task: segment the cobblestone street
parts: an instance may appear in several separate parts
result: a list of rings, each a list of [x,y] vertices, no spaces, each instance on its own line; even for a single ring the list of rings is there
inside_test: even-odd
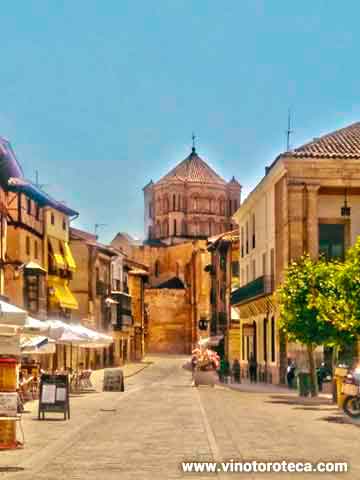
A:
[[[97,392],[71,397],[72,417],[70,421],[54,420],[38,421],[36,417],[36,401],[31,406],[31,411],[22,415],[26,444],[23,450],[0,452],[0,478],[29,480],[36,478],[40,480],[103,479],[168,480],[178,478],[264,478],[263,474],[190,474],[180,471],[180,461],[263,460],[316,461],[348,461],[352,472],[345,476],[355,479],[360,477],[360,464],[358,452],[359,427],[344,420],[335,406],[320,402],[301,402],[287,393],[267,393],[236,391],[223,386],[192,388],[190,373],[183,368],[186,357],[149,357],[153,364],[125,366],[126,382],[126,393],[101,392],[100,376],[102,372],[97,373]],[[294,478],[344,478],[344,474],[298,475]],[[290,474],[267,474],[266,478],[289,478]],[[12,472],[3,472],[9,467]]]

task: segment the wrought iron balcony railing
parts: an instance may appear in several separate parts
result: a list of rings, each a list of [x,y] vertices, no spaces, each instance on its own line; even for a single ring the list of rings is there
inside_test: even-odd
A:
[[[274,280],[273,276],[261,276],[241,287],[231,293],[231,304],[234,305],[245,303],[257,297],[266,295],[272,293],[274,289]]]

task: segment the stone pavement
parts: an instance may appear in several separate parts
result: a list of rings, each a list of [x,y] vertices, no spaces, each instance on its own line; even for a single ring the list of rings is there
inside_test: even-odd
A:
[[[191,388],[191,374],[182,367],[186,357],[150,357],[153,363],[142,371],[127,378],[125,393],[99,392],[71,397],[72,417],[70,421],[37,421],[34,412],[24,415],[25,446],[23,450],[0,452],[0,468],[17,467],[20,471],[0,474],[0,479],[45,480],[99,479],[114,480],[152,480],[230,478],[271,478],[288,479],[292,474],[185,474],[180,469],[180,461],[270,460],[309,461],[349,461],[351,466],[351,474],[294,475],[298,480],[314,478],[331,479],[360,478],[360,462],[357,448],[359,441],[359,427],[344,421],[337,408],[327,403],[303,404],[287,391],[275,392],[245,392],[223,386]],[[101,371],[96,382],[101,383]]]

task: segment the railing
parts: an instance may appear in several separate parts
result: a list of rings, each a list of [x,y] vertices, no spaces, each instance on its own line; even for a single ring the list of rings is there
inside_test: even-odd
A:
[[[244,303],[259,296],[261,296],[272,293],[274,289],[274,281],[273,276],[261,276],[232,292],[231,297],[231,304],[234,305]]]

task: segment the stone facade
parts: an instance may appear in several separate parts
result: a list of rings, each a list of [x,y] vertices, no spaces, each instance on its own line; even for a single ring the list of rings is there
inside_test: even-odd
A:
[[[185,290],[157,289],[147,289],[145,292],[145,302],[147,306],[148,324],[148,332],[146,348],[149,353],[165,353],[182,354],[189,353],[188,347],[191,343],[192,330],[191,321],[191,306],[187,298]]]
[[[114,248],[121,248],[131,259],[139,264],[148,267],[148,277],[145,290],[145,301],[147,332],[145,339],[147,351],[155,351],[183,352],[190,353],[198,338],[201,334],[206,335],[210,332],[199,332],[198,323],[201,318],[210,319],[210,278],[204,267],[210,262],[210,257],[205,240],[195,240],[176,245],[164,246],[139,245],[135,242],[129,241],[129,237],[123,234],[118,234],[111,243]],[[181,321],[185,325],[187,333],[180,336],[173,348],[168,338],[173,338],[174,324],[179,325],[179,319],[186,319]],[[162,288],[162,284],[178,279],[184,287],[177,289]],[[164,338],[163,344],[157,346],[155,338]],[[154,309],[150,302],[155,298],[158,306]],[[174,294],[176,299],[175,308],[171,305],[174,299]],[[155,328],[155,337],[151,331]]]
[[[240,230],[240,288],[233,302],[240,313],[241,325],[241,365],[245,371],[250,353],[255,354],[259,368],[259,378],[277,383],[284,380],[288,357],[298,358],[299,350],[287,344],[278,329],[278,310],[272,293],[284,278],[284,271],[289,262],[307,253],[316,260],[320,253],[330,257],[343,258],[345,250],[354,243],[360,232],[360,125],[359,123],[320,138],[294,150],[280,155],[266,172],[265,176],[234,215]],[[344,215],[342,208],[347,204],[351,209],[349,214]]]
[[[166,175],[156,183],[151,182],[144,187],[145,227],[145,237],[150,240],[160,240],[166,244],[182,243],[187,240],[197,238],[206,238],[229,230],[232,226],[232,215],[237,209],[240,203],[241,186],[234,178],[228,183],[224,180],[201,159],[193,148],[191,154]]]
[[[111,335],[112,330],[111,321],[115,305],[106,303],[111,294],[111,270],[112,258],[117,255],[112,250],[97,242],[96,236],[77,229],[71,228],[70,233],[70,244],[77,267],[72,277],[70,285],[78,303],[79,309],[73,314],[73,318],[88,327]],[[114,363],[114,347],[94,349],[85,352],[81,348],[81,353],[83,356],[83,363],[90,367],[95,368],[111,365]]]
[[[240,345],[236,343],[237,335],[233,334],[239,322],[236,313],[232,311],[230,302],[232,290],[239,286],[239,238],[238,229],[209,239],[208,250],[211,256],[211,262],[206,268],[210,276],[211,288],[210,296],[211,304],[211,310],[210,333],[215,336],[223,336],[224,340],[223,350],[225,355],[228,357],[235,355],[234,359],[240,357],[233,352],[240,349]]]

